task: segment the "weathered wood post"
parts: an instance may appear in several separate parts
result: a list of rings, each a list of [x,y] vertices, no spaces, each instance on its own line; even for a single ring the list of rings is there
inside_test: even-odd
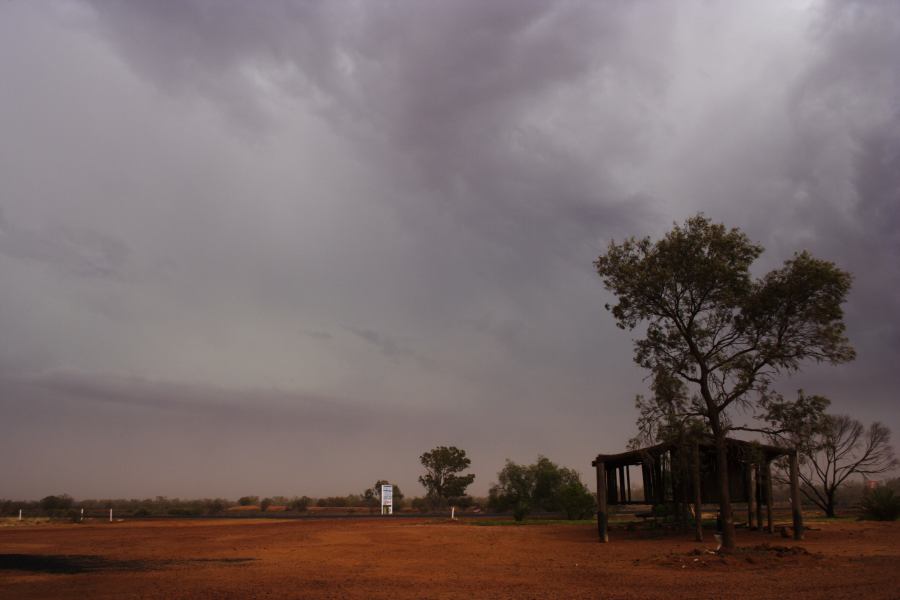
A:
[[[599,540],[602,544],[608,542],[607,515],[607,489],[606,482],[607,478],[605,464],[598,458],[596,462],[597,494],[598,513],[597,513]]]
[[[769,533],[774,533],[773,504],[773,496],[771,470],[771,460],[767,460],[765,464],[765,490],[767,519],[767,529]]]
[[[699,444],[694,444],[693,448],[692,473],[695,521],[695,539],[699,542],[703,542],[702,520],[700,466],[700,459]]]
[[[631,503],[632,498],[631,494],[630,473],[630,467],[625,465],[626,484],[627,496],[626,500]]]
[[[757,485],[755,474],[755,465],[749,462],[748,467],[748,514],[747,521],[748,529],[756,529],[757,527],[756,515],[757,509],[757,504],[756,491]]]
[[[795,540],[804,540],[803,521],[801,507],[799,484],[799,455],[797,449],[790,454],[790,476],[791,498],[794,534],[793,536]]]
[[[756,509],[756,524],[758,530],[764,530],[763,519],[763,506],[765,485],[763,481],[762,464],[755,465],[756,491],[755,495]]]

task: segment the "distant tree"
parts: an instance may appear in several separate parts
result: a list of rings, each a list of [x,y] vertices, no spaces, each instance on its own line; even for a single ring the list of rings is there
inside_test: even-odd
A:
[[[522,521],[533,510],[536,484],[535,470],[531,466],[518,464],[508,459],[505,465],[498,474],[498,483],[490,487],[489,494],[489,503],[492,509],[501,511],[512,510],[515,521]]]
[[[496,510],[512,510],[515,519],[520,522],[534,509],[550,512],[561,512],[569,519],[577,519],[592,513],[594,509],[594,497],[582,482],[578,473],[572,469],[561,467],[540,455],[533,465],[520,465],[508,460],[503,468],[498,474],[498,483],[491,487],[489,495],[489,505]]]
[[[67,494],[62,494],[58,495],[52,495],[42,498],[39,503],[41,508],[46,511],[56,511],[69,509],[73,506],[74,502],[73,498]]]
[[[245,496],[238,499],[238,504],[241,506],[251,506],[259,504],[259,496]]]
[[[269,508],[273,503],[273,502],[272,498],[265,498],[261,500],[260,505],[260,510],[264,512],[268,510]]]
[[[211,499],[203,501],[203,506],[206,513],[212,515],[218,514],[222,512],[226,509],[227,505],[226,501],[222,499]]]
[[[752,278],[749,268],[764,250],[738,229],[729,230],[699,214],[676,226],[659,240],[629,238],[620,244],[612,242],[594,264],[605,285],[618,299],[614,306],[607,305],[620,328],[632,330],[645,323],[646,333],[635,342],[635,361],[645,369],[661,369],[695,388],[698,400],[685,408],[704,420],[716,445],[718,493],[723,524],[723,548],[734,549],[734,523],[731,509],[726,438],[731,426],[729,412],[736,406],[747,405],[752,394],[763,392],[778,373],[797,371],[805,359],[838,363],[853,359],[855,354],[846,337],[841,306],[851,286],[851,276],[831,263],[802,252],[759,279]]]
[[[312,499],[306,496],[303,496],[298,498],[296,497],[289,502],[287,504],[288,509],[294,511],[301,512],[305,512],[308,508],[311,503],[312,503]]]
[[[381,497],[382,485],[392,485],[393,503],[395,509],[401,506],[404,496],[399,486],[395,484],[391,484],[389,480],[378,479],[372,487],[373,492],[380,505]]]
[[[457,475],[468,468],[472,462],[466,455],[466,451],[455,447],[439,446],[420,456],[420,461],[426,470],[425,474],[419,477],[419,481],[426,489],[428,498],[436,503],[447,502],[452,503],[454,499],[465,495],[466,488],[475,480],[475,474]]]
[[[800,455],[800,469],[801,493],[829,517],[834,517],[839,490],[854,473],[866,477],[891,471],[899,465],[890,442],[890,430],[879,422],[872,423],[867,430],[861,422],[846,415],[830,415],[823,411],[830,401],[820,396],[807,396],[800,390],[797,402],[787,403],[777,394],[766,400],[767,411],[764,418],[772,428],[769,437],[773,443],[798,450]],[[786,482],[786,465],[780,464],[779,480]]]

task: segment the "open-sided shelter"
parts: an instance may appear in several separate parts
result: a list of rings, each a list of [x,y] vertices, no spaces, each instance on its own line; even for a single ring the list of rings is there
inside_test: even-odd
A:
[[[601,543],[608,541],[608,506],[633,504],[672,505],[677,513],[693,503],[694,509],[697,539],[702,541],[701,508],[702,503],[717,503],[720,499],[717,481],[718,465],[715,445],[711,442],[695,442],[688,444],[664,443],[636,450],[610,455],[598,455],[592,463],[597,474],[598,528]],[[729,495],[731,502],[748,503],[748,527],[762,527],[764,505],[768,531],[773,533],[771,462],[781,456],[789,456],[791,468],[791,491],[794,537],[801,540],[803,528],[800,509],[797,452],[779,447],[729,438],[726,442]],[[632,497],[631,467],[639,468],[643,489],[642,499]]]

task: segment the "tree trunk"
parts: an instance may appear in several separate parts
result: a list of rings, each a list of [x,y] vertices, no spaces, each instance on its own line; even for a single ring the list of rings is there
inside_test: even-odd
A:
[[[827,502],[824,508],[825,508],[826,517],[831,518],[836,517],[836,513],[835,508],[836,504],[834,491],[826,493]]]
[[[730,498],[728,471],[728,459],[725,433],[718,422],[718,416],[711,422],[715,440],[717,464],[717,483],[719,494],[719,502],[722,525],[722,548],[727,551],[735,549],[735,529]]]

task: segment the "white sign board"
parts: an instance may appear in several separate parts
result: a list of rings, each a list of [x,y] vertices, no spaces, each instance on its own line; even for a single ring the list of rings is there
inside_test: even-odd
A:
[[[390,484],[383,484],[381,487],[381,510],[382,514],[392,514],[393,498],[393,486]]]

